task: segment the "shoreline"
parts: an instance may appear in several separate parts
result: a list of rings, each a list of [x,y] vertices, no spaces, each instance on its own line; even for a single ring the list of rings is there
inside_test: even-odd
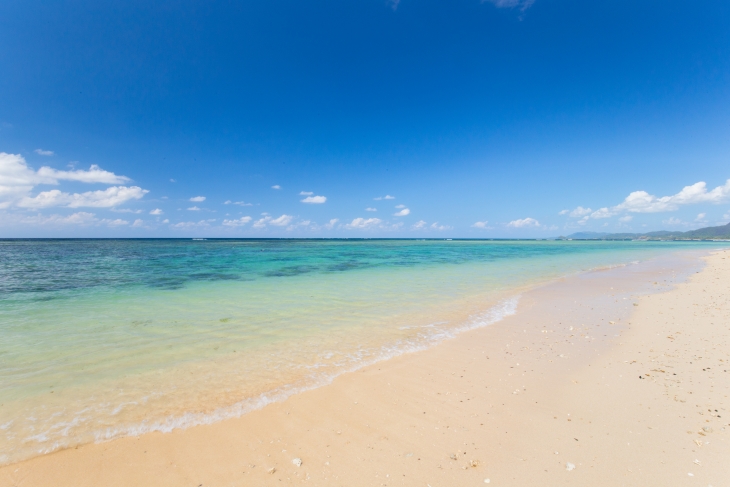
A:
[[[590,336],[610,326],[621,340],[637,330],[626,323],[629,312],[642,314],[645,300],[681,291],[682,286],[691,287],[697,276],[667,292],[643,297],[638,308],[628,305],[620,309],[607,298],[611,269],[586,286],[586,276],[571,276],[525,293],[519,312],[495,324],[468,331],[424,351],[409,353],[338,376],[331,385],[304,392],[234,419],[165,434],[152,433],[64,450],[0,468],[0,484],[8,485],[62,485],[279,485],[309,480],[318,485],[339,485],[363,478],[362,485],[449,485],[489,481],[503,484],[511,482],[506,472],[514,458],[504,453],[522,451],[524,438],[538,436],[523,423],[535,425],[547,406],[555,401],[555,392],[583,383],[577,379],[565,380],[577,370],[591,368],[606,355],[617,354],[623,344]],[[524,479],[563,485],[572,480],[585,482],[582,462],[566,460],[561,453],[550,459],[547,476]],[[580,305],[590,302],[612,316],[617,325],[595,322],[597,310],[582,310],[578,302],[571,310],[564,292],[583,293]],[[569,472],[554,465],[556,459],[576,466],[567,478],[549,475]],[[725,250],[706,258],[709,263],[700,276],[715,268]],[[568,345],[582,326],[588,342]],[[506,438],[488,423],[495,421],[507,428]],[[293,466],[292,458],[302,458],[302,467]],[[581,420],[564,419],[574,428]],[[520,467],[520,474],[539,471]],[[515,367],[523,374],[517,382]],[[544,341],[561,336],[548,346]],[[538,359],[531,352],[545,351]],[[518,342],[528,348],[516,350]],[[528,397],[537,401],[522,402]]]

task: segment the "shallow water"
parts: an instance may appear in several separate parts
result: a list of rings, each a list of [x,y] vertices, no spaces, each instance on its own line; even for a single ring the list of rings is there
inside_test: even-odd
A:
[[[347,240],[38,240],[34,241],[0,241],[0,463],[8,463],[77,444],[215,421],[241,414],[299,391],[325,384],[341,372],[406,352],[422,349],[466,329],[490,324],[515,311],[521,290],[559,276],[655,258],[683,250],[718,248],[716,243],[613,242]]]

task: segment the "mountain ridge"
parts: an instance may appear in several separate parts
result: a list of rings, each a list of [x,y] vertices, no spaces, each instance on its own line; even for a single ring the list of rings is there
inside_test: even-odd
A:
[[[721,240],[730,239],[730,223],[725,225],[702,228],[685,232],[658,231],[642,233],[616,233],[594,232],[578,232],[565,236],[558,237],[558,239],[589,240],[634,240],[638,239],[645,240],[714,240],[719,239]]]

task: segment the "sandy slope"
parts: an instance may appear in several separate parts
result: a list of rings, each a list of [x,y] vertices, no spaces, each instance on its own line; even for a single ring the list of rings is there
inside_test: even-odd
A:
[[[539,288],[524,294],[517,314],[493,326],[465,333],[428,351],[407,355],[342,376],[329,386],[301,394],[238,419],[168,434],[152,434],[63,451],[0,469],[0,485],[39,486],[222,486],[307,484],[321,486],[450,486],[489,485],[556,485],[730,486],[730,412],[728,406],[730,379],[730,252],[719,252],[707,258],[707,268],[671,290],[649,295],[648,289],[667,289],[673,273],[659,269],[632,271],[624,269],[591,273]],[[301,467],[291,463],[301,457]]]

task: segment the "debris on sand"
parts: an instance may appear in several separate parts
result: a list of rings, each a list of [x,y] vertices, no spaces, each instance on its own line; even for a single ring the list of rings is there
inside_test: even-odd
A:
[[[575,465],[569,462],[567,462],[566,465],[566,469],[567,471],[571,471],[575,469]]]
[[[293,464],[298,467],[301,467],[302,463],[302,460],[299,458],[294,458],[292,461]]]
[[[272,467],[267,470],[267,473],[272,474],[274,474],[276,472],[276,468],[274,467]]]

